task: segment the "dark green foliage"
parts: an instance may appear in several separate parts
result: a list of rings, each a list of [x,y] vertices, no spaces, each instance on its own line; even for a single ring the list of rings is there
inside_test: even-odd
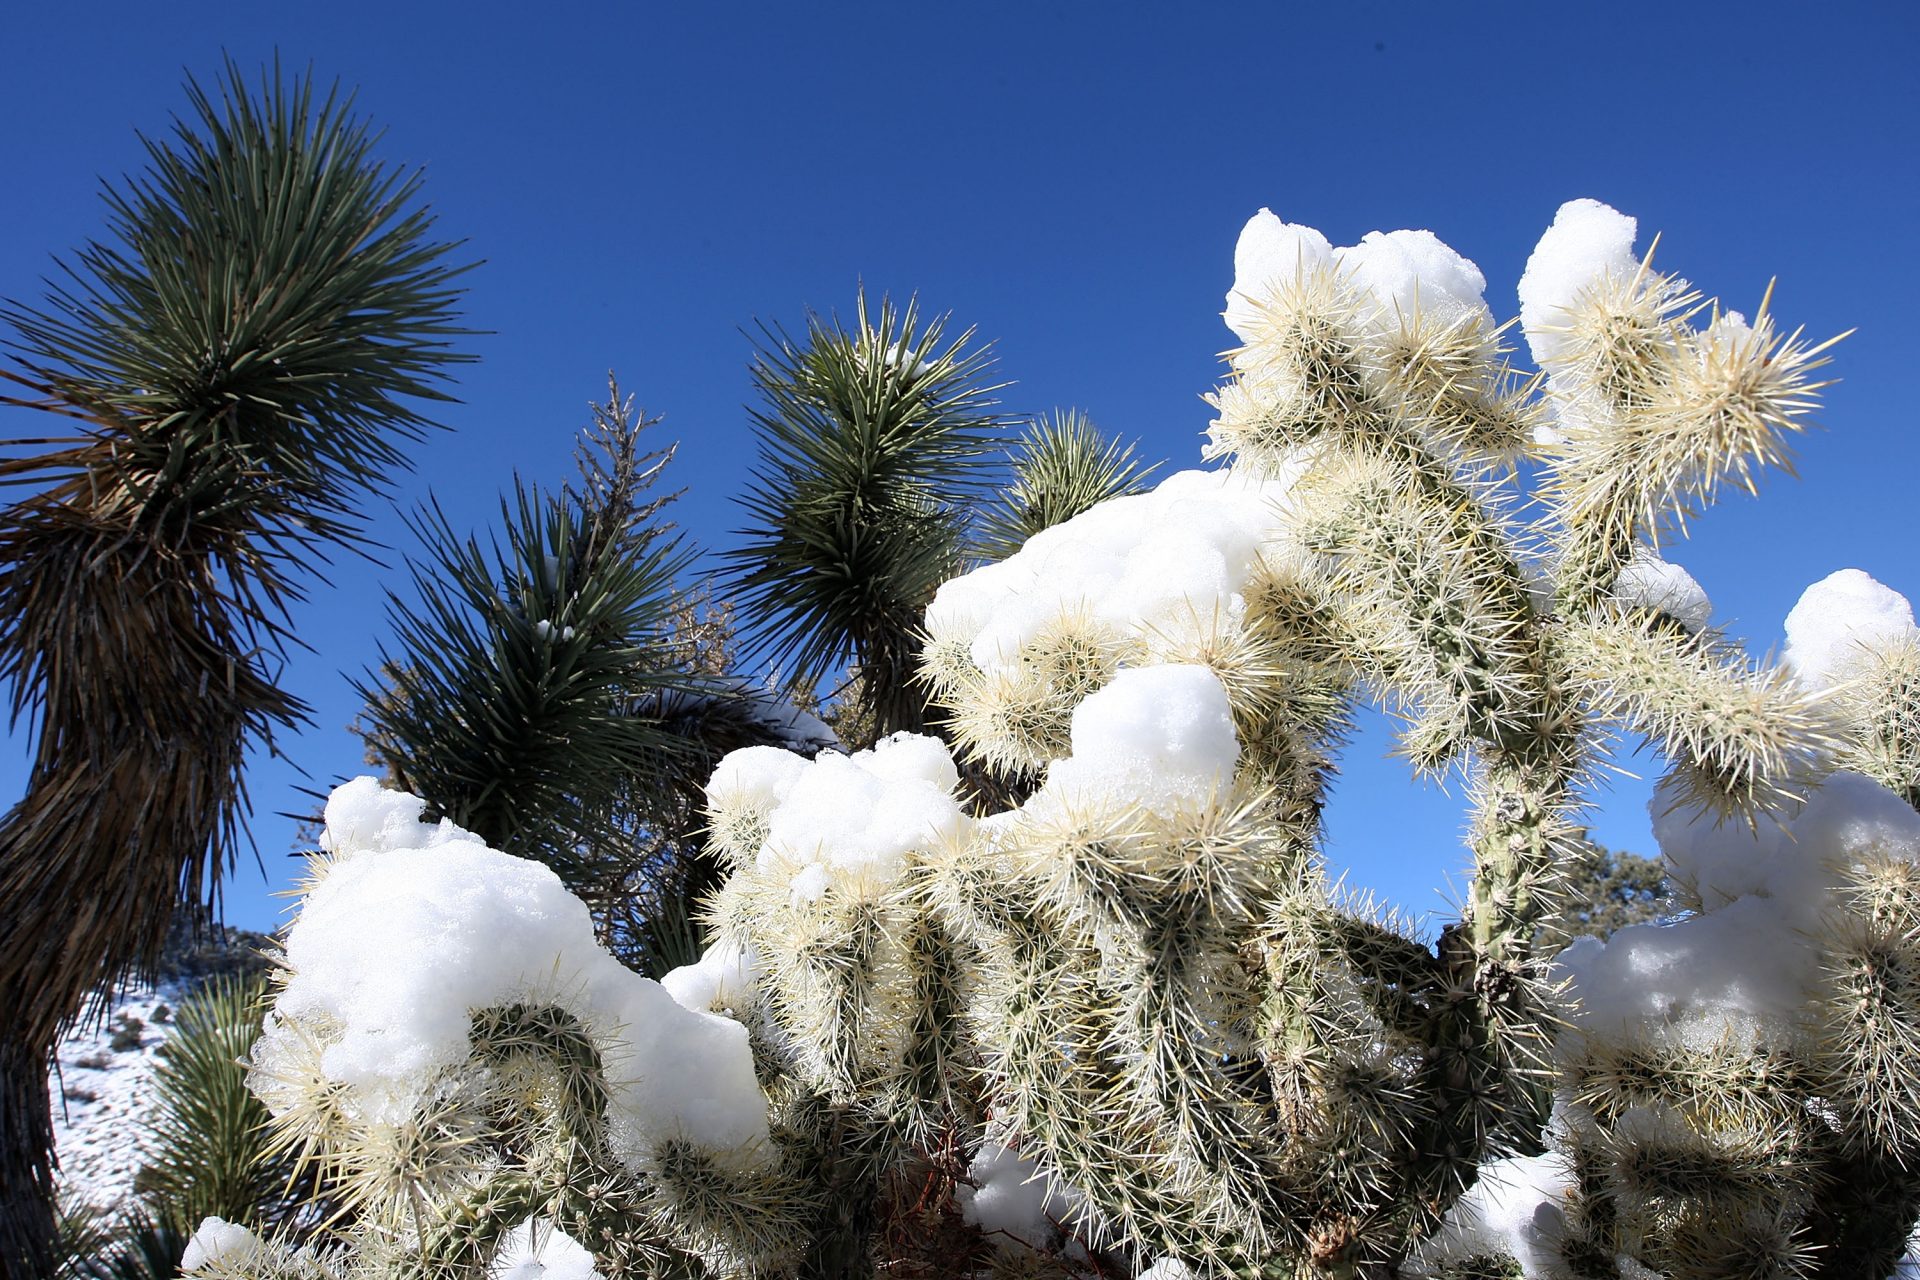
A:
[[[190,1233],[138,1211],[114,1223],[89,1210],[68,1204],[63,1206],[57,1225],[55,1280],[174,1280]]]
[[[279,75],[256,97],[230,63],[216,98],[190,80],[191,121],[176,122],[173,141],[146,141],[151,166],[143,177],[104,191],[114,242],[82,248],[43,309],[12,304],[3,313],[20,337],[10,343],[53,400],[120,434],[114,473],[147,520],[178,532],[226,529],[248,538],[247,568],[356,532],[362,487],[383,487],[408,461],[400,445],[431,426],[408,399],[448,400],[437,384],[445,365],[470,358],[449,353],[446,340],[470,332],[455,326],[448,246],[427,240],[433,219],[413,203],[422,179],[376,163],[372,127],[347,115],[351,103],[334,89],[318,102],[308,79],[284,88]],[[277,602],[286,582],[236,583]],[[39,459],[48,467],[81,459]]]
[[[166,1280],[174,1275],[189,1236],[206,1217],[215,1216],[257,1228],[277,1222],[314,1192],[312,1185],[296,1185],[292,1160],[272,1147],[271,1115],[247,1087],[245,1059],[259,1033],[266,982],[264,974],[227,972],[211,977],[179,1007],[175,1029],[158,1053],[142,1149],[143,1165],[133,1181],[139,1207],[112,1219],[71,1205],[62,1215],[57,1246],[62,1280]]]
[[[877,733],[926,727],[926,694],[913,679],[921,614],[938,586],[960,568],[969,504],[979,499],[1006,422],[995,410],[988,349],[972,346],[972,329],[949,341],[945,317],[922,324],[912,301],[903,310],[884,300],[873,318],[862,294],[851,332],[834,319],[809,316],[804,342],[766,329],[751,372],[761,402],[750,411],[760,439],[760,459],[743,503],[750,517],[742,545],[727,553],[727,592],[762,631],[764,652],[795,684],[819,686],[850,663]]]
[[[454,530],[436,503],[413,521],[428,558],[412,565],[417,606],[391,594],[388,613],[398,650],[384,653],[381,676],[356,685],[367,703],[361,728],[371,758],[387,767],[393,784],[424,798],[438,812],[499,848],[550,863],[572,887],[587,883],[605,850],[632,842],[631,805],[660,789],[685,758],[683,742],[642,705],[664,690],[692,690],[694,677],[674,664],[670,653],[676,576],[692,555],[656,516],[670,498],[647,496],[673,451],[643,452],[639,435],[648,425],[614,387],[582,441],[579,482],[550,494],[518,481],[491,546]]]
[[[1588,936],[1604,939],[1626,925],[1656,922],[1674,915],[1677,907],[1661,861],[1585,841],[1579,853],[1564,864],[1564,880],[1559,908],[1541,931],[1540,946],[1555,952],[1577,937]]]
[[[779,703],[728,674],[731,614],[674,587],[693,555],[660,514],[673,495],[651,494],[674,449],[646,452],[640,438],[649,425],[613,385],[581,441],[579,481],[549,495],[519,483],[490,545],[454,531],[436,506],[415,520],[428,557],[413,567],[418,606],[392,596],[388,613],[398,639],[379,676],[358,685],[367,705],[360,725],[370,760],[386,768],[390,780],[497,847],[548,863],[593,910],[604,942],[630,966],[656,976],[698,957],[702,945],[692,906],[718,880],[719,868],[701,853],[699,808],[704,780],[727,750],[779,740]]]
[[[330,546],[354,541],[367,492],[384,488],[428,423],[412,401],[448,399],[439,386],[455,355],[457,274],[416,200],[420,179],[377,162],[370,127],[350,117],[347,99],[278,76],[252,91],[230,63],[214,93],[188,84],[189,113],[168,138],[148,140],[146,172],[107,190],[109,236],[78,251],[43,304],[1,308],[19,365],[0,374],[27,393],[5,399],[79,423],[69,439],[17,443],[39,451],[0,462],[0,474],[27,492],[0,513],[0,677],[10,684],[14,711],[40,728],[27,792],[0,822],[0,918],[15,924],[0,951],[0,1007],[15,1012],[0,1043],[0,1264],[29,1274],[47,1270],[52,1231],[43,1068],[61,1024],[117,977],[158,960],[176,901],[214,895],[238,843],[246,752],[302,718],[304,707],[276,687],[273,666],[285,637],[284,609]]]
[[[277,1219],[294,1173],[290,1162],[271,1148],[270,1113],[247,1087],[245,1060],[259,1034],[266,983],[260,976],[227,975],[213,979],[181,1005],[175,1030],[162,1049],[153,1075],[154,1097],[144,1163],[136,1186],[162,1219],[189,1231],[209,1215],[257,1226]]]
[[[1076,516],[1108,499],[1140,491],[1147,476],[1157,469],[1158,464],[1142,466],[1134,454],[1134,446],[1104,438],[1083,411],[1055,411],[1050,418],[1034,420],[1012,453],[1012,481],[985,512],[975,542],[976,553],[989,560],[1003,559],[1017,551],[1031,535]]]

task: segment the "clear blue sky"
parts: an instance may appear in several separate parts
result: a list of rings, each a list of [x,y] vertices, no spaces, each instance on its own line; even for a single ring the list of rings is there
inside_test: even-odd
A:
[[[1760,501],[1728,501],[1675,554],[1713,595],[1717,623],[1767,649],[1802,587],[1837,567],[1854,566],[1918,595],[1913,305],[1920,296],[1920,92],[1920,9],[1904,4],[1572,5],[674,4],[176,3],[14,6],[0,104],[0,295],[34,299],[51,261],[100,229],[97,182],[141,163],[135,129],[164,130],[185,70],[211,80],[224,48],[248,68],[280,56],[359,88],[359,107],[386,127],[385,156],[421,166],[443,229],[484,259],[467,303],[483,362],[462,373],[460,403],[394,490],[403,505],[435,491],[458,523],[483,525],[514,470],[547,481],[566,474],[572,436],[611,367],[680,442],[678,521],[706,548],[726,547],[749,451],[745,324],[851,305],[856,283],[921,299],[996,340],[1012,409],[1075,405],[1175,466],[1194,465],[1226,334],[1218,318],[1238,228],[1261,205],[1349,244],[1372,228],[1428,227],[1482,266],[1502,317],[1529,249],[1563,199],[1596,196],[1663,232],[1662,262],[1744,310],[1778,274],[1777,314],[1822,336],[1850,327],[1820,432],[1800,449],[1802,480],[1774,476]],[[298,767],[315,786],[359,769],[346,676],[373,661],[391,569],[345,560],[299,613],[285,683],[316,707],[314,727],[252,773],[258,847],[276,888],[289,878]],[[1354,744],[1330,820],[1336,862],[1413,910],[1445,909],[1433,890],[1459,871],[1459,802],[1405,782],[1376,732]],[[1643,787],[1625,784],[1608,797],[1595,828],[1608,842],[1647,848]],[[281,909],[254,867],[242,865],[229,892],[229,920],[264,927]],[[16,736],[0,758],[0,801],[23,787],[25,743]],[[391,507],[369,511],[376,534],[408,549]],[[17,411],[0,415],[0,437],[45,430]]]

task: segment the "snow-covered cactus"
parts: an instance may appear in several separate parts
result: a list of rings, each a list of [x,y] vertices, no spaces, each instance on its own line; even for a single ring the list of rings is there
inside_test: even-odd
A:
[[[1712,824],[1690,814],[1668,785],[1655,799],[1655,830],[1687,917],[1671,925],[1625,927],[1605,942],[1578,940],[1560,958],[1572,982],[1571,1027],[1559,1043],[1562,1089],[1545,1232],[1555,1255],[1594,1267],[1622,1252],[1669,1276],[1886,1276],[1901,1255],[1920,1211],[1920,1101],[1914,1082],[1920,1039],[1920,820],[1909,800],[1920,772],[1889,757],[1883,727],[1910,716],[1911,693],[1850,674],[1890,670],[1918,641],[1907,602],[1857,571],[1844,571],[1809,589],[1789,618],[1786,663],[1800,689],[1834,694],[1837,764],[1880,763],[1873,779],[1844,769],[1805,789],[1770,825]]]
[[[744,1026],[680,1006],[659,984],[626,970],[596,944],[590,912],[546,866],[491,850],[449,822],[419,823],[423,802],[361,778],[335,791],[300,917],[286,934],[277,1000],[252,1054],[251,1085],[275,1115],[282,1141],[322,1164],[345,1194],[348,1231],[334,1249],[293,1253],[261,1243],[241,1252],[261,1266],[311,1270],[332,1261],[394,1275],[479,1275],[520,1237],[557,1231],[597,1258],[607,1274],[679,1274],[700,1257],[740,1271],[775,1265],[790,1250],[797,1207],[807,1202],[771,1139]]]
[[[734,870],[712,907],[716,944],[700,964],[667,976],[670,990],[694,1007],[725,1009],[755,1029],[758,1060],[780,1130],[820,1199],[804,1233],[800,1274],[825,1278],[868,1270],[880,1213],[896,1179],[953,1176],[938,1157],[970,1141],[978,1128],[976,1058],[961,1020],[963,974],[972,960],[929,902],[929,873],[973,840],[976,824],[953,798],[959,776],[944,745],[932,738],[901,733],[851,757],[823,751],[813,762],[768,747],[736,752],[723,761],[708,788],[713,833]]]
[[[1532,947],[1575,849],[1593,743],[1612,727],[1648,736],[1673,762],[1671,799],[1744,825],[1789,808],[1834,744],[1819,696],[1705,631],[1705,597],[1654,546],[1722,487],[1777,459],[1811,400],[1819,351],[1719,312],[1700,330],[1693,294],[1632,255],[1633,223],[1592,202],[1575,202],[1540,243],[1522,285],[1523,315],[1545,385],[1509,371],[1477,269],[1425,231],[1371,235],[1347,250],[1263,212],[1242,233],[1226,318],[1239,337],[1209,448],[1229,469],[1186,474],[1035,536],[1018,555],[947,585],[929,612],[928,677],[951,703],[961,748],[997,767],[1048,771],[1041,792],[1007,828],[1011,874],[1043,884],[1098,865],[1101,896],[1012,894],[1045,913],[1037,932],[1057,946],[1081,938],[1086,1004],[1070,1021],[1091,1050],[1068,1058],[1137,1086],[1173,1034],[1211,1064],[1141,1108],[1138,1132],[1118,1131],[1110,1088],[1086,1111],[1020,1112],[1023,1133],[1138,1253],[1169,1252],[1204,1270],[1262,1265],[1302,1274],[1354,1274],[1396,1265],[1491,1158],[1539,1149],[1548,1116],[1561,1005]],[[1404,717],[1403,750],[1418,770],[1467,773],[1473,874],[1464,917],[1433,950],[1327,892],[1317,861],[1320,776],[1350,705],[1364,697]],[[1104,808],[1070,783],[1083,749],[1079,716],[1149,673],[1179,670],[1209,678],[1238,743],[1238,762],[1205,797],[1202,848],[1229,852],[1193,910],[1154,864],[1208,867],[1189,836],[1141,809],[1137,778],[1114,789],[1129,803]],[[1134,968],[1117,961],[1115,901],[1139,905],[1129,927],[1156,932],[1197,973],[1207,1000],[1136,1016],[1141,983],[1180,989],[1136,941]],[[1087,751],[1144,757],[1179,732],[1142,717],[1087,736]],[[1541,459],[1536,519],[1520,521],[1517,457]],[[1035,1043],[1029,1071],[1058,1093],[1060,1031]],[[1019,986],[1009,948],[982,944],[1000,986]],[[987,1059],[1010,1081],[1020,1072],[983,1036]],[[1086,1161],[1096,1136],[1118,1142],[1112,1161]],[[1060,979],[1030,968],[1026,1000]]]
[[[1348,249],[1263,212],[1242,233],[1225,317],[1241,341],[1215,402],[1210,471],[1186,471],[1033,534],[1016,553],[945,584],[928,610],[921,668],[951,742],[900,734],[852,756],[750,749],[725,758],[707,789],[709,836],[730,875],[708,907],[709,952],[656,987],[591,951],[588,921],[538,870],[416,821],[414,802],[343,791],[326,861],[287,945],[287,980],[253,1070],[284,1131],[361,1188],[346,1251],[297,1257],[211,1227],[207,1243],[248,1264],[503,1274],[552,1240],[551,1272],[830,1276],[909,1270],[908,1236],[943,1274],[1553,1278],[1886,1275],[1920,1212],[1920,813],[1920,643],[1904,600],[1851,571],[1814,588],[1790,621],[1786,664],[1759,664],[1713,630],[1701,589],[1657,550],[1728,485],[1750,487],[1812,408],[1823,349],[1709,305],[1633,251],[1633,221],[1589,200],[1566,205],[1526,267],[1519,319],[1540,373],[1512,371],[1477,268],[1426,232],[1374,233]],[[1466,778],[1471,879],[1462,916],[1432,944],[1326,881],[1320,811],[1346,724],[1365,702],[1397,714],[1412,768]],[[1620,732],[1649,740],[1672,765],[1656,794],[1656,830],[1686,916],[1543,956],[1535,942],[1555,911],[1605,742]]]

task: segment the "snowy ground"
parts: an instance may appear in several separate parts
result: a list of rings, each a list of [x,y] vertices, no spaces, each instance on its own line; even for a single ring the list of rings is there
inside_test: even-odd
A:
[[[49,1081],[61,1196],[80,1199],[100,1210],[115,1211],[127,1206],[141,1161],[139,1152],[156,1051],[170,1033],[181,992],[169,987],[124,987],[111,1005],[111,1013],[102,1024],[85,1026],[68,1037],[58,1049],[59,1072]]]

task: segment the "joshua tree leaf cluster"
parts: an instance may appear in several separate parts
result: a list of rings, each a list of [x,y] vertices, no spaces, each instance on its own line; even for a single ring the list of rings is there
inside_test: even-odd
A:
[[[751,367],[760,403],[751,410],[762,453],[743,503],[749,522],[744,542],[728,552],[727,594],[742,610],[763,621],[769,658],[796,682],[816,686],[852,663],[871,714],[886,728],[922,729],[926,724],[925,693],[913,679],[915,632],[932,591],[961,567],[968,504],[984,496],[985,466],[1005,423],[991,397],[1001,386],[984,381],[990,353],[972,343],[972,331],[949,337],[944,319],[922,324],[915,306],[884,301],[872,317],[863,293],[851,329],[834,319],[810,316],[804,342],[770,330]]]

